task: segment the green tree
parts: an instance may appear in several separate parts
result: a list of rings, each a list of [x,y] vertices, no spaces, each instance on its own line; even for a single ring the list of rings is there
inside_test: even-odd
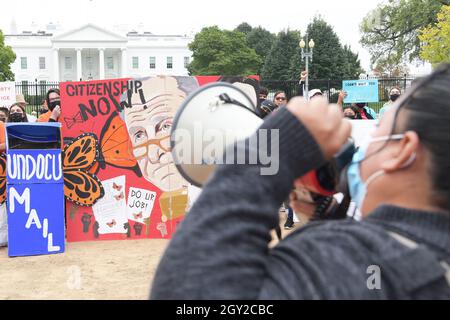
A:
[[[13,72],[11,70],[10,65],[16,60],[16,56],[11,47],[9,46],[5,46],[4,41],[4,36],[2,31],[0,29],[0,81],[13,81],[15,77]]]
[[[244,22],[242,23],[236,27],[235,31],[238,31],[243,33],[247,36],[252,30],[252,26],[245,22]]]
[[[292,79],[289,73],[292,58],[299,50],[298,44],[300,40],[300,32],[287,30],[278,34],[272,47],[266,58],[264,66],[261,75],[263,79],[278,80],[290,80]]]
[[[310,63],[309,74],[310,79],[341,79],[345,78],[349,79],[358,78],[359,74],[363,71],[361,67],[358,55],[352,52],[349,46],[342,46],[338,37],[331,26],[320,17],[315,17],[312,23],[309,24],[307,30],[308,38],[313,39],[315,43],[313,59],[312,63]],[[297,48],[290,62],[289,74],[291,79],[298,79],[301,71],[305,69],[305,64],[301,57],[301,52],[297,43]]]
[[[425,60],[428,61],[434,65],[444,62],[450,62],[450,5],[448,6],[443,6],[440,12],[437,16],[438,20],[435,25],[430,25],[421,30],[419,38],[423,45],[421,49],[420,57]]]
[[[192,43],[189,44],[189,48],[193,53],[193,61],[189,64],[188,69],[191,75],[239,75],[246,76],[256,74],[262,63],[261,58],[256,54],[255,50],[248,47],[245,36],[242,32],[234,31],[221,30],[216,26],[204,28],[196,35]]]
[[[267,30],[261,27],[256,27],[258,28],[253,28],[251,32],[247,34],[247,43],[249,47],[254,49],[259,56],[261,57],[262,61],[265,61],[275,41],[276,36]],[[258,73],[261,73],[263,65],[261,67]]]
[[[384,62],[388,61],[392,63],[400,63],[405,60],[412,61],[419,57],[420,47],[419,30],[427,26],[436,22],[438,13],[443,5],[449,4],[450,0],[389,0],[389,2],[378,5],[378,7],[370,12],[363,20],[360,27],[362,34],[361,43],[368,48],[371,55],[371,59],[374,64],[380,61]]]

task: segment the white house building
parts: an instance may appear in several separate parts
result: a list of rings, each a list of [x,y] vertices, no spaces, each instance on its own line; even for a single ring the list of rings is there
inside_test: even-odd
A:
[[[66,32],[39,31],[33,32],[31,31],[5,35],[5,43],[12,47],[18,57],[11,67],[17,82],[32,81],[69,81],[106,79],[130,77],[139,77],[155,75],[189,75],[186,66],[191,60],[192,54],[187,45],[193,40],[189,36],[167,35],[155,35],[149,32],[140,32],[134,31],[123,34],[118,34],[91,24],[87,24],[77,29]]]

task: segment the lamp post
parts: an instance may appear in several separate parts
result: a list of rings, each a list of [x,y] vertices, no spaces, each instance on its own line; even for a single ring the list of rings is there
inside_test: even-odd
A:
[[[312,63],[313,59],[313,50],[315,46],[313,39],[310,40],[308,44],[309,50],[309,52],[307,48],[305,51],[306,44],[305,40],[302,39],[299,44],[300,48],[301,48],[302,60],[305,59],[305,63],[307,75],[306,79],[304,96],[308,99],[309,85],[309,61],[311,60]]]

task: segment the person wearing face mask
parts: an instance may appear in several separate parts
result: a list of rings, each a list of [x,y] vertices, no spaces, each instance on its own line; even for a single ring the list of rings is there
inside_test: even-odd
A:
[[[398,87],[392,87],[389,93],[389,100],[380,110],[379,114],[379,118],[381,118],[384,113],[394,104],[401,95],[401,89]]]
[[[48,112],[47,112],[43,114],[38,118],[37,122],[58,122],[61,114],[61,113],[60,90],[55,88],[51,89],[50,89],[47,93],[46,99],[48,108]]]
[[[7,121],[9,123],[28,122],[28,118],[26,113],[24,107],[18,103],[14,103],[10,108],[9,115]]]
[[[150,299],[217,299],[221,300],[330,299],[450,299],[450,126],[450,64],[445,64],[405,93],[384,115],[370,140],[363,144],[342,176],[346,179],[349,191],[364,216],[361,222],[350,219],[314,222],[292,233],[273,248],[269,248],[269,232],[278,222],[278,206],[287,197],[298,178],[330,161],[349,139],[352,126],[343,116],[341,106],[329,105],[325,99],[318,98],[308,102],[302,98],[295,98],[265,121],[261,128],[267,130],[278,129],[280,172],[271,176],[263,176],[259,170],[265,165],[220,165],[167,248],[154,277]]]
[[[42,115],[48,112],[49,110],[47,102],[47,99],[44,99],[41,104],[41,108],[40,106],[38,113],[40,115]]]

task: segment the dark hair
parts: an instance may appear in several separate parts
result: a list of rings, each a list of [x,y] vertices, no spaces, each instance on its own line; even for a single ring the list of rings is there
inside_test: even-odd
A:
[[[60,95],[60,90],[57,88],[52,88],[48,90],[46,97],[47,104],[50,104],[49,99],[49,95],[52,93],[58,93],[56,94]]]
[[[402,90],[401,88],[397,86],[394,86],[390,88],[389,93],[393,90],[395,89],[399,91],[401,94]]]
[[[22,122],[29,122],[28,119],[27,114],[24,107],[18,103],[14,103],[12,106],[11,104],[10,111],[12,107],[17,106],[23,111],[24,117]],[[11,113],[9,112],[7,120],[7,122],[11,122]]]
[[[269,93],[268,89],[265,87],[260,87],[260,94],[263,94],[267,96]]]
[[[430,154],[431,161],[430,172],[433,191],[433,200],[434,204],[443,209],[450,211],[450,118],[450,64],[442,64],[429,76],[418,81],[404,97],[397,110],[394,121],[393,133],[399,132],[412,131],[417,133],[421,143]],[[398,117],[401,110],[405,110],[405,120],[403,124],[396,127]]]
[[[286,96],[286,95],[285,91],[277,91],[274,96],[274,101],[278,95],[282,93]]]
[[[9,109],[5,107],[0,107],[0,111],[4,112],[7,118],[9,115]]]
[[[348,105],[343,107],[343,111],[345,111],[347,109],[351,109],[355,114],[355,119],[362,119],[361,115],[359,111],[359,108],[355,106]]]

